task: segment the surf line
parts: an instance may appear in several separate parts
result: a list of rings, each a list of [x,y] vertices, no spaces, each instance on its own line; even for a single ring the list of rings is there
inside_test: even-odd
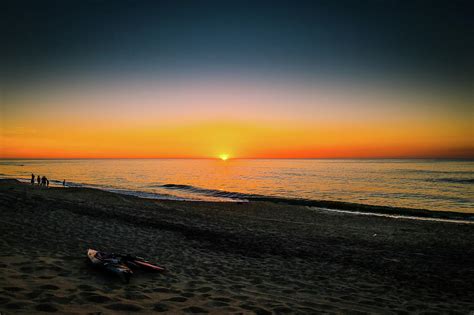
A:
[[[463,220],[449,219],[435,218],[421,217],[413,216],[397,215],[377,213],[362,212],[358,211],[343,210],[323,208],[311,206],[306,207],[311,210],[331,212],[350,214],[357,215],[363,215],[372,216],[385,217],[397,219],[419,220],[426,221],[445,222],[449,223],[468,224],[474,224],[474,221]]]

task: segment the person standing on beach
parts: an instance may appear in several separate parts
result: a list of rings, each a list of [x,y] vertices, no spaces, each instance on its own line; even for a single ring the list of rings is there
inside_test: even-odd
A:
[[[66,183],[64,178],[62,185],[64,186],[62,187],[65,187]]]
[[[46,177],[46,185],[49,189],[49,181]]]
[[[32,172],[31,177],[31,185],[34,185],[35,181],[35,176]]]
[[[40,187],[41,184],[41,179],[39,174],[37,177],[37,182]]]
[[[46,186],[46,178],[44,175],[41,180],[41,184],[42,186]]]

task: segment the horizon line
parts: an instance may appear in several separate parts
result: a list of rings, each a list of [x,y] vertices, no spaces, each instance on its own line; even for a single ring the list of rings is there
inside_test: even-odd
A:
[[[400,160],[417,159],[444,160],[474,160],[474,156],[470,157],[462,156],[443,157],[435,156],[402,157],[398,156],[390,157],[378,157],[373,157],[237,157],[233,158],[231,157],[226,161],[235,160],[328,160],[332,159],[345,160],[369,160],[374,159],[383,160],[396,159]],[[187,160],[222,160],[218,157],[0,157],[0,160],[117,160],[121,159],[126,160],[147,160],[155,159],[170,160],[174,159]]]

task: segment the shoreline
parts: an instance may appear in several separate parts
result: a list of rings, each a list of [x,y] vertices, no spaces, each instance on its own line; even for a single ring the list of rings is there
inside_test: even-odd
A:
[[[222,194],[229,194],[235,196],[226,200],[215,201],[187,199],[171,195],[167,196],[168,195],[147,192],[143,191],[129,191],[124,189],[112,188],[102,188],[91,185],[82,185],[67,187],[69,189],[73,188],[82,189],[80,188],[94,189],[127,196],[134,196],[142,199],[157,200],[164,200],[188,202],[207,202],[211,203],[216,202],[230,203],[237,202],[263,202],[282,203],[290,205],[312,207],[323,208],[331,210],[342,210],[359,214],[383,214],[391,216],[410,217],[414,217],[465,221],[474,222],[474,213],[454,211],[444,211],[414,208],[376,205],[341,201],[325,200],[316,200],[301,198],[290,198],[248,194],[231,192],[221,191]],[[19,182],[28,184],[28,182],[13,178],[0,178],[0,182],[4,181],[15,180]],[[164,187],[177,186],[188,186],[184,185],[165,184]],[[49,188],[64,188],[59,185],[54,185]],[[154,199],[153,195],[159,196]]]
[[[390,312],[406,313],[428,311],[440,313],[449,312],[467,313],[474,310],[474,290],[470,281],[474,276],[474,225],[430,221],[402,220],[371,216],[360,216],[312,211],[304,205],[290,205],[282,202],[254,201],[243,203],[197,202],[154,200],[116,194],[89,188],[58,188],[40,189],[12,180],[0,180],[0,220],[2,228],[0,275],[0,311],[30,313],[57,311],[62,314],[130,312],[148,313],[152,312],[230,314],[344,313],[357,312],[385,313]],[[132,253],[164,266],[168,271],[163,274],[136,274],[127,286],[114,277],[90,268],[85,262],[87,248],[113,252]]]
[[[297,199],[266,197],[251,198],[254,201],[283,202],[292,205],[324,208],[332,210],[343,210],[354,213],[359,212],[371,214],[382,214],[404,216],[416,216],[424,218],[435,218],[455,220],[461,220],[474,221],[474,213],[447,211],[442,211],[423,209],[398,207],[384,206],[347,202],[340,201],[320,200]]]

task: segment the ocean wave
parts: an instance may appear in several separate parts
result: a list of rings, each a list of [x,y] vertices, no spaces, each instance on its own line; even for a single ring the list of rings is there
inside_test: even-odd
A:
[[[177,196],[165,194],[152,193],[141,191],[122,189],[116,189],[108,188],[110,189],[105,188],[107,189],[102,189],[109,192],[121,194],[125,195],[129,195],[141,198],[152,199],[166,200],[185,201],[192,201],[185,198],[182,198]]]
[[[419,200],[431,200],[448,201],[455,202],[461,204],[470,205],[474,202],[473,199],[466,196],[462,197],[449,195],[445,194],[435,194],[412,192],[375,192],[368,195],[371,197],[381,197],[387,199],[401,199],[418,201]]]
[[[7,161],[0,161],[0,165],[9,165],[20,166],[24,166],[24,163],[23,162]]]
[[[82,183],[66,181],[66,188],[92,188],[114,193],[133,196],[141,198],[153,199],[166,200],[177,200],[181,201],[190,200],[169,194],[165,194],[155,193],[137,190],[128,189],[117,187],[109,186],[94,184]],[[62,186],[63,181],[59,180],[50,180],[50,182],[56,186]]]
[[[202,195],[207,196],[219,198],[225,198],[237,200],[242,200],[242,201],[256,197],[260,197],[257,195],[247,194],[235,192],[231,192],[222,190],[210,189],[198,187],[190,185],[176,184],[166,184],[162,185],[151,185],[150,187],[170,189],[171,190],[179,190]]]
[[[430,179],[427,181],[442,182],[452,183],[467,184],[474,184],[474,178],[432,178],[434,179]]]
[[[449,175],[474,175],[474,171],[454,171],[452,170],[448,171],[432,170],[412,169],[394,169],[390,171],[392,172],[399,173],[407,173],[424,174],[428,174]]]
[[[316,207],[354,212],[362,212],[384,214],[392,215],[400,217],[410,216],[414,218],[418,217],[422,218],[426,217],[441,218],[452,220],[464,220],[473,221],[474,218],[472,214],[451,212],[435,211],[422,209],[406,208],[365,204],[339,201],[321,200],[315,200],[303,198],[290,198],[252,194],[248,194],[211,189],[182,184],[166,184],[162,185],[155,185],[153,186],[167,189],[178,190],[215,197],[222,197],[234,199],[238,199],[248,201],[263,201],[289,204],[294,205]],[[454,199],[458,202],[468,203],[472,203],[472,200],[441,196],[441,199]],[[429,197],[433,198],[438,196],[425,196],[418,194],[406,194],[406,197]],[[394,193],[392,197],[401,198],[405,194]]]
[[[182,184],[158,184],[149,186],[147,187],[162,188],[172,190],[176,190],[185,192],[191,195],[201,196],[205,196],[228,199],[232,201],[248,201],[252,200],[257,201],[273,201],[278,202],[283,201],[287,202],[291,199],[291,202],[304,203],[318,202],[322,200],[316,200],[304,198],[289,198],[281,196],[265,195],[241,193],[215,189],[211,189]],[[389,192],[377,193],[375,192],[368,195],[371,197],[381,197],[386,198],[412,200],[410,199],[419,200],[437,200],[452,201],[463,204],[472,204],[473,200],[469,198],[461,198],[452,196],[410,192]]]

